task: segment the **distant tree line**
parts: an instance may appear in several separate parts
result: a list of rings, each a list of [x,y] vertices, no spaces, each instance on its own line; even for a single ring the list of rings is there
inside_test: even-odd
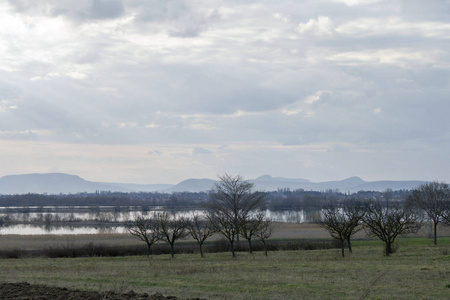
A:
[[[170,193],[148,192],[132,192],[128,193],[118,192],[107,192],[67,194],[32,194],[34,193],[11,195],[0,195],[0,206],[4,207],[53,206],[140,206],[145,210],[157,206],[163,207],[166,209],[189,209],[202,208],[204,203],[208,201],[210,194],[214,191],[204,192],[178,192]],[[350,194],[331,190],[323,191],[307,191],[300,189],[296,190],[284,189],[278,189],[280,190],[263,193],[266,200],[262,208],[274,210],[289,210],[320,209],[327,203],[331,201],[340,201],[352,199],[362,199],[366,200],[381,199],[387,194],[384,192],[368,191],[362,191]],[[390,199],[404,199],[412,192],[407,190],[391,191]]]
[[[55,195],[51,194],[32,194],[34,193],[11,195],[0,195],[0,206],[6,207],[47,206],[140,206],[145,209],[147,207],[162,206],[169,208],[194,208],[199,206],[208,199],[208,193],[204,192],[193,193],[185,192],[173,193],[141,192],[124,193],[122,192],[97,192],[95,193],[59,194]]]

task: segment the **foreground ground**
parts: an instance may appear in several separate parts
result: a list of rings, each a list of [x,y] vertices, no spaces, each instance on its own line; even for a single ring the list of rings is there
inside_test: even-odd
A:
[[[132,291],[126,292],[128,293],[119,294],[112,292],[101,292],[90,291],[70,290],[66,288],[51,287],[42,285],[23,283],[0,283],[0,297],[4,300],[42,300],[46,299],[57,300],[102,300],[106,299],[111,300],[164,300],[168,299],[175,300],[178,298],[171,296],[166,297],[156,292],[154,295],[142,294],[138,294]]]
[[[362,241],[355,244],[354,253],[344,258],[340,257],[339,249],[326,250],[270,252],[267,258],[261,253],[248,254],[239,252],[237,259],[232,259],[229,253],[208,254],[205,258],[190,254],[178,255],[173,259],[166,255],[147,257],[138,256],[109,258],[72,258],[54,259],[42,258],[20,259],[5,259],[0,261],[0,282],[23,282],[90,291],[113,291],[118,294],[124,294],[131,290],[152,295],[157,292],[167,295],[175,295],[181,298],[232,299],[450,299],[450,238],[441,238],[439,247],[433,246],[430,240],[421,238],[401,239],[398,251],[390,257],[383,256],[382,245],[377,242]]]
[[[194,254],[177,255],[173,260],[169,255],[92,258],[61,258],[57,259],[43,258],[0,259],[0,280],[3,284],[0,293],[0,299],[58,299],[56,294],[64,297],[59,299],[151,299],[150,295],[174,295],[181,299],[195,298],[212,299],[450,299],[450,240],[449,227],[444,227],[440,229],[439,246],[434,246],[428,236],[428,228],[424,228],[419,235],[399,240],[397,252],[390,257],[383,256],[383,246],[379,241],[359,240],[354,242],[354,253],[342,259],[339,249],[303,251],[285,251],[269,252],[268,258],[259,252],[253,254],[239,253],[237,259],[232,259],[229,253],[207,253],[204,259]],[[0,236],[0,249],[36,249],[69,243],[80,244],[91,242],[115,245],[129,245],[137,242],[127,235],[106,235],[66,236]],[[277,238],[323,238],[329,235],[315,224],[278,224]],[[88,298],[84,292],[95,292],[91,294],[102,298]],[[366,238],[363,232],[356,238]]]

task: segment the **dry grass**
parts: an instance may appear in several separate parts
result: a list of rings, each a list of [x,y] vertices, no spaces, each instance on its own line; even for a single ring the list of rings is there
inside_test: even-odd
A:
[[[113,290],[120,291],[132,289],[138,292],[159,293],[181,297],[201,297],[209,299],[448,299],[450,292],[450,258],[449,253],[450,241],[447,237],[439,247],[429,245],[428,240],[405,239],[401,241],[402,245],[392,257],[384,257],[382,245],[377,243],[367,246],[356,246],[354,254],[341,259],[339,249],[329,250],[271,252],[267,258],[261,253],[250,254],[240,252],[237,259],[231,259],[229,253],[208,254],[203,260],[197,255],[179,255],[173,260],[167,255],[149,257],[46,259],[45,258],[0,260],[1,270],[0,281],[40,283],[72,288],[99,290]]]
[[[73,288],[105,291],[110,290],[121,292],[132,289],[138,292],[152,294],[156,292],[181,297],[200,297],[210,299],[450,299],[450,238],[441,238],[450,235],[450,227],[440,227],[438,247],[432,246],[432,240],[428,239],[429,228],[425,226],[418,235],[426,238],[402,239],[397,253],[390,257],[383,257],[383,245],[375,241],[354,242],[354,254],[341,258],[339,249],[327,250],[271,252],[267,258],[261,253],[252,254],[238,253],[238,258],[233,260],[228,253],[207,254],[203,260],[197,255],[177,255],[173,261],[168,255],[149,257],[79,258],[48,259],[42,258],[0,260],[0,282],[19,282],[24,281]],[[100,234],[96,235],[64,236],[0,236],[0,249],[21,249],[36,250],[68,244],[81,245],[89,243],[112,245],[134,245],[140,243],[127,234]],[[327,232],[315,224],[277,224],[278,229],[275,238],[327,238]],[[357,238],[365,238],[365,234],[361,232]]]

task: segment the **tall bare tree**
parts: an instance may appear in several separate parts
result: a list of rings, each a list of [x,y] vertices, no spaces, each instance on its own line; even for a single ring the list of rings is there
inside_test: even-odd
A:
[[[151,246],[162,238],[159,232],[159,224],[157,221],[157,216],[154,212],[154,214],[150,216],[144,216],[141,214],[135,214],[132,220],[128,220],[126,223],[126,227],[129,233],[140,240],[147,244],[147,255],[151,255]]]
[[[421,228],[421,217],[414,209],[402,202],[387,201],[387,202],[376,201],[369,203],[366,207],[366,212],[363,218],[363,222],[370,236],[373,236],[378,238],[385,243],[385,253],[388,257],[392,252],[392,246],[397,236],[411,233],[415,233]]]
[[[250,212],[258,209],[265,205],[265,194],[261,192],[257,192],[253,191],[254,184],[244,180],[242,176],[233,176],[226,174],[219,177],[219,181],[215,186],[214,190],[212,191],[208,200],[205,204],[208,219],[214,224],[216,230],[226,238],[230,243],[233,257],[235,257],[234,248],[234,241],[239,235],[240,229],[243,223],[247,222]]]
[[[449,185],[445,183],[435,182],[429,182],[431,183],[424,184],[413,190],[408,199],[411,204],[416,206],[424,211],[428,217],[433,223],[433,230],[434,244],[437,245],[437,227],[440,222],[445,221],[449,214],[450,206],[450,189]]]
[[[167,212],[157,214],[157,220],[160,239],[166,242],[170,245],[171,249],[171,257],[174,258],[174,245],[177,240],[185,238],[189,234],[187,229],[186,222],[185,218],[171,218]]]
[[[207,238],[211,237],[215,232],[213,225],[208,219],[200,217],[199,214],[193,214],[191,218],[187,220],[186,225],[187,225],[187,229],[192,238],[196,240],[199,246],[200,253],[201,257],[204,257],[203,250],[203,245]]]

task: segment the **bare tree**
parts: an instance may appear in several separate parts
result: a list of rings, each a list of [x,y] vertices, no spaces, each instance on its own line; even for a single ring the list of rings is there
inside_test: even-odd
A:
[[[189,233],[198,243],[201,257],[204,257],[203,250],[203,244],[206,240],[208,238],[213,235],[215,231],[212,224],[209,220],[205,218],[201,218],[198,214],[194,214],[191,218],[186,221],[187,229]]]
[[[159,233],[159,224],[157,221],[157,216],[155,213],[151,216],[145,217],[140,214],[135,214],[133,220],[128,220],[126,223],[126,227],[130,234],[134,236],[147,244],[147,255],[151,255],[151,246],[162,238]]]
[[[348,221],[347,226],[346,239],[350,254],[351,252],[352,254],[351,237],[363,228],[361,225],[362,224],[362,220],[366,212],[365,205],[364,203],[358,200],[351,200],[344,202],[343,207],[344,214],[347,216]]]
[[[258,229],[256,233],[256,237],[260,239],[263,244],[265,256],[267,256],[267,245],[266,240],[270,238],[274,231],[273,223],[264,216],[260,220],[260,224]]]
[[[333,238],[340,241],[341,246],[342,258],[345,254],[344,248],[347,235],[346,222],[345,215],[341,212],[337,206],[330,204],[323,209],[323,214],[322,219],[317,222],[328,231]]]
[[[335,203],[329,204],[323,209],[322,219],[317,222],[328,231],[332,237],[340,241],[342,257],[345,257],[345,243],[347,243],[350,253],[352,253],[351,241],[351,237],[356,233],[362,229],[361,222],[366,210],[359,201],[350,200],[343,203],[342,207],[337,206]]]
[[[249,247],[249,254],[253,253],[252,242],[252,238],[257,234],[260,229],[262,221],[264,220],[264,216],[262,213],[258,213],[255,217],[252,217],[247,220],[242,220],[241,230],[240,235],[248,241]]]
[[[393,253],[392,246],[397,236],[411,233],[415,233],[421,228],[420,215],[410,207],[401,202],[385,202],[377,201],[369,203],[366,207],[366,213],[363,218],[363,222],[370,236],[373,236],[378,238],[385,243],[385,254],[388,256]]]
[[[215,231],[220,234],[228,240],[230,244],[230,248],[232,253],[232,257],[234,258],[236,257],[235,253],[234,244],[235,238],[238,233],[238,229],[240,225],[238,220],[235,219],[230,215],[223,211],[219,210],[213,211],[215,210],[209,210],[207,214],[207,218],[211,223]]]
[[[162,240],[166,242],[170,245],[171,249],[171,257],[174,258],[174,244],[177,240],[185,238],[189,234],[187,230],[186,221],[184,218],[175,218],[171,219],[166,211],[157,215],[157,220],[159,228],[159,234]]]
[[[239,232],[241,227],[248,219],[249,213],[260,208],[265,204],[264,193],[253,191],[253,183],[244,180],[242,176],[233,176],[226,174],[219,177],[220,181],[216,185],[205,205],[207,216],[219,233],[229,240],[233,257],[235,257],[234,248],[234,240],[239,237]]]
[[[408,199],[411,204],[416,206],[424,211],[428,217],[433,223],[433,228],[434,244],[437,245],[437,226],[440,222],[445,221],[449,214],[450,206],[450,188],[448,184],[444,183],[434,182],[424,184],[413,190]]]

